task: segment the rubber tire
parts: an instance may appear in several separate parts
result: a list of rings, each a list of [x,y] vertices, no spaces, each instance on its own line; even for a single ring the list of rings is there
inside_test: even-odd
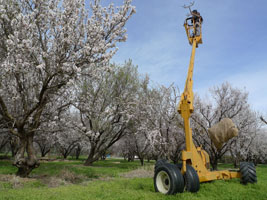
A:
[[[193,193],[198,192],[198,191],[200,187],[199,177],[195,169],[191,166],[190,165],[186,165],[186,173],[184,174],[185,184],[185,190]]]
[[[165,171],[163,172],[167,173],[170,179],[170,187],[167,193],[164,194],[168,195],[172,195],[178,193],[182,193],[184,190],[184,179],[179,169],[173,164],[167,163],[165,163],[157,167],[154,176],[154,187],[156,192],[160,192],[158,188],[156,179],[160,172]]]
[[[185,186],[185,190],[189,192],[193,192],[193,193],[198,191],[200,187],[199,178],[197,173],[193,167],[187,164],[186,167],[186,173],[184,174]],[[182,167],[182,163],[179,163],[176,165],[181,171]]]
[[[256,171],[255,167],[253,163],[243,162],[241,162],[240,165],[240,170],[241,176],[240,181],[241,183],[246,185],[248,183],[257,183],[257,178]]]
[[[167,161],[169,160],[163,159],[158,160],[155,164],[154,168],[154,172],[156,172],[156,169],[161,166],[169,162]]]

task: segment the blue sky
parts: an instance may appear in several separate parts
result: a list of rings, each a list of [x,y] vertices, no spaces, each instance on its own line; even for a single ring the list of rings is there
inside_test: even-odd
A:
[[[265,114],[267,113],[267,10],[267,0],[246,1],[242,0],[227,0],[221,1],[201,0],[196,0],[193,8],[198,9],[204,19],[203,28],[203,44],[199,46],[196,52],[194,76],[194,92],[204,97],[210,88],[227,81],[234,86],[249,92],[249,102],[253,109],[257,110]],[[167,86],[173,83],[183,90],[191,52],[191,47],[188,43],[183,25],[184,20],[188,11],[181,6],[190,2],[186,0],[133,0],[133,5],[135,5],[137,12],[127,24],[128,39],[126,43],[119,44],[119,50],[112,60],[118,63],[122,63],[129,58],[139,67],[139,73],[148,74],[153,82],[159,83]],[[119,4],[122,0],[114,1]]]

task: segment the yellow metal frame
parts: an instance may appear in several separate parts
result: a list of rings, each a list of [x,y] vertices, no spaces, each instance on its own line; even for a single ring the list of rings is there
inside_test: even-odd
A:
[[[184,121],[185,138],[186,144],[186,149],[182,151],[182,158],[183,166],[181,170],[183,174],[186,172],[186,164],[192,165],[196,171],[199,177],[199,182],[205,182],[214,180],[223,179],[240,178],[240,173],[236,171],[225,170],[221,171],[210,171],[209,166],[209,157],[206,151],[205,151],[200,147],[196,147],[193,142],[192,135],[192,130],[190,127],[190,117],[194,110],[193,103],[194,98],[193,89],[193,75],[195,52],[198,44],[202,44],[202,39],[201,22],[199,25],[199,33],[197,36],[196,24],[193,18],[189,18],[185,21],[184,25],[189,42],[192,46],[192,50],[188,72],[184,90],[184,92],[182,93],[178,108],[178,111],[181,115]],[[189,25],[188,20],[192,20],[192,25]]]

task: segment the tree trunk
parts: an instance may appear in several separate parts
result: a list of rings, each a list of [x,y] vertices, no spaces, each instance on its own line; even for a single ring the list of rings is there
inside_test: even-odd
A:
[[[239,164],[239,161],[236,157],[236,159],[234,159],[234,168],[238,168]]]
[[[75,156],[76,156],[76,160],[78,160],[81,153],[82,148],[78,145],[76,149]]]
[[[63,155],[63,158],[66,159],[67,159],[68,155],[68,153],[66,151]]]
[[[14,158],[17,152],[16,153],[12,147],[11,150],[11,154],[12,158]]]
[[[139,159],[142,167],[143,165],[144,167],[144,158],[142,157],[141,159],[139,156]]]
[[[215,156],[215,158],[211,160],[211,165],[213,170],[217,170],[218,168],[217,169],[218,161],[218,160]]]
[[[14,158],[17,153],[19,148],[17,147],[19,146],[17,137],[15,138],[16,137],[12,138],[11,138],[9,143],[12,155],[12,158]]]
[[[50,149],[46,150],[48,149],[43,149],[41,152],[41,157],[45,157],[47,153],[51,152],[50,151]]]
[[[0,145],[0,153],[1,151],[6,145],[9,141],[9,139],[4,140],[6,139],[4,139]]]
[[[15,166],[18,168],[16,175],[22,177],[26,177],[30,174],[32,170],[38,167],[39,167],[39,163],[35,154],[34,148],[33,145],[33,135],[29,136],[25,136],[20,138],[20,145],[17,153],[16,154],[13,164]],[[27,157],[23,157],[25,156],[25,150],[27,154]]]
[[[39,141],[34,142],[38,145],[41,155],[41,157],[45,157],[47,153],[49,153],[51,149],[51,146],[46,145],[41,143],[42,141],[39,142]]]
[[[128,162],[133,162],[134,160],[134,155],[129,154],[128,157]]]
[[[92,166],[94,162],[98,160],[98,158],[99,157],[95,156],[95,148],[93,147],[91,147],[91,149],[87,159],[84,164],[86,166]]]
[[[107,156],[107,152],[105,151],[100,153],[101,155],[101,160],[106,160]]]
[[[106,160],[106,155],[102,155],[101,158],[101,160]]]

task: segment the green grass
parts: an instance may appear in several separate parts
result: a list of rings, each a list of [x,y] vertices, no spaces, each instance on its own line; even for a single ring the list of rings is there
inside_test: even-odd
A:
[[[42,163],[40,167],[34,171],[34,175],[39,175],[56,176],[60,174],[61,170],[67,169],[76,174],[83,175],[90,177],[113,177],[110,179],[102,179],[98,180],[94,179],[78,184],[73,184],[61,186],[53,188],[48,187],[42,184],[37,180],[31,182],[27,182],[23,187],[16,189],[12,188],[12,185],[2,182],[0,185],[0,199],[27,199],[31,200],[48,199],[70,199],[103,200],[129,200],[142,200],[146,199],[153,200],[178,200],[176,199],[191,200],[197,199],[199,200],[214,199],[223,200],[227,199],[236,200],[258,199],[267,200],[267,165],[259,165],[257,168],[258,183],[256,184],[240,185],[239,179],[235,179],[226,181],[221,180],[208,183],[202,183],[199,192],[195,194],[186,192],[172,196],[168,196],[157,193],[154,192],[153,182],[152,178],[138,178],[128,179],[120,177],[118,173],[129,171],[139,167],[139,162],[130,163],[120,160],[109,160],[105,161],[100,161],[95,164],[94,167],[87,167],[83,166],[81,161]],[[15,169],[9,165],[9,163],[5,161],[0,161],[0,174],[14,173]],[[231,167],[231,165],[218,165],[222,169]]]
[[[40,167],[32,171],[31,176],[56,176],[60,174],[62,170],[68,170],[75,173],[75,174],[79,174],[85,176],[89,178],[108,177],[115,177],[119,175],[119,173],[125,172],[136,169],[140,166],[139,162],[128,162],[123,160],[113,159],[107,159],[109,160],[95,162],[93,166],[89,167],[83,165],[83,160],[65,161],[47,162],[41,163]],[[12,165],[12,161],[0,161],[0,174],[16,174],[17,168]],[[150,165],[154,164],[152,162]]]

